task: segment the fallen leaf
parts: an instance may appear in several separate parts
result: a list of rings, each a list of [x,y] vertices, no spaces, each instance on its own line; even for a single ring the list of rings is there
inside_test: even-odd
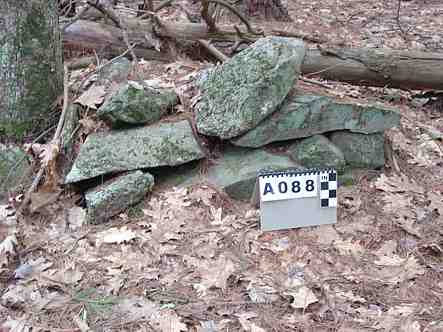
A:
[[[18,244],[18,242],[15,234],[14,234],[7,236],[0,244],[0,267],[7,266],[11,260],[15,258],[17,253],[16,252],[16,247]]]
[[[128,242],[136,238],[137,234],[133,231],[127,228],[127,226],[124,226],[120,228],[114,227],[109,229],[101,232],[97,234],[97,238],[96,242],[97,246],[99,246],[103,243],[115,243],[120,244],[124,242]]]
[[[290,296],[293,298],[293,302],[291,302],[291,307],[296,308],[300,308],[304,309],[306,308],[311,304],[318,302],[318,299],[312,291],[311,289],[303,285],[296,289],[288,291],[285,291],[285,294]]]
[[[100,85],[94,85],[80,95],[74,102],[93,109],[97,109],[97,105],[98,105],[102,104],[106,93],[104,86]]]

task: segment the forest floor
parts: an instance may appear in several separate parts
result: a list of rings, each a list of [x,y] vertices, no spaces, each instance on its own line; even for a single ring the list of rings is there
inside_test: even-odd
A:
[[[435,136],[443,132],[443,97],[415,97],[421,92],[382,88],[358,87],[336,82],[321,81],[331,87],[327,92],[337,96],[384,103],[402,111],[401,126],[385,133],[389,148],[386,168],[381,171],[363,171],[357,174],[355,185],[338,189],[338,220],[336,224],[272,232],[260,232],[259,210],[250,205],[233,200],[209,185],[195,185],[185,189],[171,188],[156,189],[145,201],[104,225],[83,225],[84,213],[75,204],[79,197],[74,194],[46,207],[19,224],[20,261],[1,269],[2,302],[0,313],[1,331],[39,331],[302,331],[443,331],[443,139]],[[398,18],[398,1],[326,0],[322,1],[288,0],[293,23],[267,22],[278,28],[324,39],[331,45],[354,47],[377,47],[441,52],[443,48],[443,4],[439,1],[403,1]],[[185,67],[187,72],[200,69],[200,63],[190,60],[168,65],[169,70]],[[1,207],[0,216],[10,225],[15,225],[16,218],[8,207]],[[147,70],[152,77],[166,69],[156,64],[157,70]],[[164,15],[173,17],[179,9],[164,9]],[[312,89],[310,83],[298,82],[301,88]],[[5,298],[17,306],[6,307]]]

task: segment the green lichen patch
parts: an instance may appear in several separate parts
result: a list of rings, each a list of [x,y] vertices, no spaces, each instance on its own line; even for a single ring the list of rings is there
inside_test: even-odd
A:
[[[299,93],[295,96],[287,99],[280,109],[263,121],[255,128],[238,138],[232,140],[232,143],[238,146],[253,147],[259,147],[272,142],[290,140],[340,130],[348,130],[353,132],[369,134],[383,131],[389,128],[398,126],[400,123],[400,116],[398,112],[388,109],[370,105],[360,105],[356,104],[339,102],[332,98],[325,96]]]
[[[152,87],[135,86],[128,83],[123,86],[107,99],[105,103],[101,106],[97,113],[98,117],[110,123],[112,127],[116,128],[130,125],[151,124],[158,121],[170,110],[178,103],[178,98],[175,92],[171,90]]]
[[[292,159],[304,166],[310,168],[319,168],[332,167],[341,173],[344,169],[345,165],[345,159],[342,151],[327,138],[322,135],[314,135],[314,136],[297,141],[289,146],[287,152]]]
[[[146,194],[151,191],[154,185],[154,178],[151,174],[138,171],[136,171],[111,180],[109,183],[105,183],[99,187],[89,191],[85,194],[85,198],[87,207],[87,218],[90,223],[101,223],[141,201]]]
[[[276,108],[284,99],[297,80],[305,53],[304,43],[300,40],[280,37],[267,37],[259,40],[249,47],[221,65],[209,71],[198,82],[202,97],[195,107],[197,129],[200,133],[211,136],[217,136],[223,139],[228,139],[239,135],[253,128],[263,119],[274,112]]]
[[[92,178],[109,173],[155,167],[180,165],[195,160],[203,158],[205,155],[194,135],[189,121],[183,120],[178,122],[162,123],[148,126],[122,130],[117,130],[107,133],[91,134],[82,146],[71,170],[65,179],[65,183],[71,183]]]

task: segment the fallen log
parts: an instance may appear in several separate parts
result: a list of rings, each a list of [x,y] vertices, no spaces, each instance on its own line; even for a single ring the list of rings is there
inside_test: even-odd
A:
[[[302,74],[309,76],[316,76],[331,80],[340,81],[358,85],[420,90],[425,89],[443,90],[443,54],[412,51],[397,51],[385,49],[328,49],[321,48],[308,50],[301,68]],[[124,23],[129,29],[128,34],[131,44],[136,42],[138,46],[134,48],[136,55],[149,60],[172,60],[169,54],[155,50],[146,37],[151,35],[161,39],[197,41],[202,39],[217,41],[238,41],[239,37],[238,32],[226,26],[218,26],[217,32],[208,32],[206,24],[167,22],[157,19],[155,25],[149,20],[139,20],[131,19]],[[124,41],[122,31],[116,27],[94,22],[79,20],[66,29],[63,35],[63,41],[69,44],[83,45],[98,49],[102,48],[115,55],[122,53],[127,47]],[[263,36],[242,32],[241,37],[248,42],[253,42]],[[268,31],[263,35],[269,35]]]

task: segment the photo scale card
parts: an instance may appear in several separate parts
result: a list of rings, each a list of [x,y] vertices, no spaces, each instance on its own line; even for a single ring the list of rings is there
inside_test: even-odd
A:
[[[265,231],[287,229],[336,223],[337,219],[337,172],[333,169],[310,169],[301,171],[273,172],[260,172],[258,176],[258,193],[260,201],[261,219],[261,229]]]

